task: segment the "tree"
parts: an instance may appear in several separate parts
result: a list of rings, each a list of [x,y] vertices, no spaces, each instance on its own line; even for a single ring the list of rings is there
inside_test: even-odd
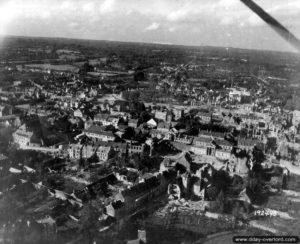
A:
[[[91,157],[87,159],[88,163],[91,163],[89,164],[94,163],[100,162],[99,161],[99,159],[96,153],[94,153]]]
[[[80,167],[84,168],[85,166],[85,159],[81,157],[79,160],[79,167]]]
[[[126,128],[125,132],[122,136],[122,138],[127,139],[132,139],[135,135],[135,130],[133,128],[129,127],[127,128]]]
[[[92,66],[87,62],[85,62],[81,70],[82,73],[86,74],[88,72],[92,72],[93,70],[93,66]]]
[[[261,164],[265,159],[265,154],[262,152],[264,151],[262,151],[255,146],[252,151],[252,158],[254,163],[257,164]]]
[[[93,238],[97,232],[98,220],[98,218],[103,211],[101,211],[101,204],[99,207],[99,202],[92,199],[89,203],[85,204],[80,212],[80,224],[81,224],[80,228],[80,232],[81,232],[86,243],[92,243]]]
[[[223,213],[224,209],[224,204],[225,198],[223,190],[221,190],[216,199],[215,211],[219,213]]]
[[[148,112],[144,111],[142,111],[140,115],[140,117],[141,123],[149,121],[151,118],[150,114]]]
[[[145,80],[145,75],[143,71],[141,70],[137,70],[134,75],[134,81],[136,82]]]

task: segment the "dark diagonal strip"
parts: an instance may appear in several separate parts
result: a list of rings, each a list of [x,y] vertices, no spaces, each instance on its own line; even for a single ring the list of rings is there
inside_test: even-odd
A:
[[[287,41],[300,52],[300,41],[287,29],[282,25],[275,19],[254,2],[251,0],[239,0],[247,6],[269,25],[281,36]]]

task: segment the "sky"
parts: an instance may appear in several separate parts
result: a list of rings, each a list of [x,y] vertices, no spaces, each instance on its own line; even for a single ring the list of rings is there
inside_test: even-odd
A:
[[[247,48],[252,49],[262,49],[284,51],[296,51],[294,49],[249,9],[238,0],[0,0],[0,35],[37,36],[74,38],[104,40],[161,43],[203,46],[203,45]],[[254,0],[262,8],[278,20],[300,39],[300,0]]]

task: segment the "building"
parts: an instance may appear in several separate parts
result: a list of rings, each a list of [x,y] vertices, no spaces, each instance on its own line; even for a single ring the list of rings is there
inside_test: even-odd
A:
[[[67,150],[69,157],[69,158],[73,159],[77,159],[81,158],[81,153],[83,145],[79,144],[70,144]]]
[[[250,125],[257,126],[258,126],[259,122],[265,120],[261,117],[259,117],[253,114],[240,114],[239,116],[241,120],[242,120],[241,125],[245,126],[246,124],[249,128]]]
[[[111,158],[114,154],[114,151],[111,146],[99,146],[96,151],[97,152],[95,152],[98,157],[99,160],[102,161],[106,161]]]
[[[200,130],[198,134],[198,137],[203,137],[210,138],[215,140],[218,139],[223,140],[225,136],[225,134],[220,132],[216,132],[208,131]]]
[[[231,156],[231,155],[230,151],[226,150],[222,150],[218,149],[216,150],[215,151],[215,157],[220,159],[223,160],[229,160]]]
[[[154,116],[156,119],[166,121],[167,119],[167,111],[155,111]]]
[[[98,141],[96,144],[97,147],[110,147],[112,148],[114,152],[118,152],[122,154],[126,154],[127,152],[127,143],[120,142],[106,141]]]
[[[13,133],[13,138],[15,143],[19,145],[21,148],[24,147],[29,146],[33,137],[34,132],[28,131],[25,124],[23,124],[23,125],[19,127],[17,131]]]
[[[297,126],[300,122],[300,111],[298,110],[294,110],[293,112],[292,121],[293,125]]]
[[[136,128],[138,127],[138,120],[136,119],[129,119],[128,124],[129,127]]]
[[[197,155],[207,155],[207,148],[202,146],[191,146],[191,151]]]
[[[197,117],[200,119],[200,122],[205,123],[210,123],[212,120],[212,114],[210,113],[202,112],[198,112],[196,116]]]
[[[231,143],[226,140],[222,139],[224,140],[217,139],[219,140],[215,140],[215,143],[222,148],[223,151],[228,151],[230,152],[232,150],[233,146]]]
[[[92,157],[95,153],[95,147],[91,145],[87,144],[85,145],[83,145],[81,151],[81,157],[85,159]]]
[[[184,110],[182,109],[178,109],[174,108],[173,107],[172,112],[174,116],[174,120],[176,121],[180,119],[184,116]]]
[[[123,207],[126,212],[129,213],[136,211],[139,209],[144,208],[147,203],[152,203],[154,199],[167,191],[168,185],[171,180],[176,176],[171,172],[163,172],[163,173],[144,180],[144,181],[122,191],[121,193],[124,199],[124,205]]]
[[[120,120],[118,116],[114,116],[107,114],[98,114],[94,116],[94,122],[98,122],[102,124],[104,126],[112,125],[113,126],[116,128],[118,127],[119,120]]]
[[[114,102],[113,106],[113,110],[120,112],[128,112],[130,110],[129,105],[127,101],[118,100]]]
[[[215,145],[211,142],[213,141],[212,138],[208,137],[204,137],[200,136],[202,137],[194,137],[193,144],[192,148],[191,146],[191,151],[195,153],[195,154],[202,155],[214,155],[215,149]]]
[[[249,93],[246,89],[240,88],[230,88],[229,95],[229,101],[236,101],[240,103],[250,103],[251,101],[251,96],[250,91]]]
[[[192,101],[191,99],[190,105],[193,107],[197,107],[203,105],[203,102],[201,101],[199,101],[195,99],[193,99]]]
[[[4,116],[0,117],[0,125],[5,125],[3,126],[11,125],[15,127],[19,127],[21,122],[20,121],[19,117],[15,115],[6,115],[8,116]]]
[[[132,143],[128,144],[128,153],[129,155],[136,154],[142,154],[144,152],[145,148],[145,144],[130,144]]]
[[[148,126],[152,128],[158,127],[157,126],[157,122],[153,119],[149,119],[151,120],[147,121],[146,125],[147,123],[147,127]]]
[[[114,134],[110,131],[103,131],[101,127],[94,125],[92,125],[92,126],[85,130],[84,129],[84,134],[89,137],[95,140],[96,141],[114,141],[115,139],[115,138]]]
[[[176,137],[175,137],[174,141],[185,144],[189,145],[192,144],[193,140],[193,137],[185,135],[180,135]]]
[[[95,154],[95,150],[96,150],[95,146],[89,145],[88,144],[84,145],[78,143],[76,144],[70,144],[67,150],[67,152],[69,156],[69,158],[73,159],[88,158],[89,158]]]
[[[168,132],[170,130],[171,126],[171,124],[169,123],[163,122],[159,122],[157,126],[157,130],[163,132]]]
[[[237,144],[238,148],[243,149],[249,151],[247,150],[252,150],[254,146],[258,144],[258,141],[256,140],[244,138],[238,138],[238,140]]]
[[[151,137],[154,138],[162,139],[163,138],[168,140],[172,140],[173,136],[172,132],[170,131],[162,131],[160,130],[152,129],[150,132]]]
[[[94,122],[99,122],[104,125],[105,124],[106,124],[108,119],[110,115],[108,114],[102,114],[100,113],[94,116]]]
[[[193,191],[194,195],[195,195],[200,198],[203,199],[204,199],[205,195],[205,188],[203,188],[201,187],[202,183],[202,181],[203,180],[199,179],[194,183],[193,187]]]
[[[163,120],[162,121],[170,123],[173,119],[173,115],[172,112],[171,112],[167,110],[163,111],[155,111],[154,115],[154,119],[155,118],[159,120]]]
[[[212,144],[212,139],[208,137],[194,137],[193,144],[194,145],[199,147],[203,147],[206,148],[212,145],[211,142]]]
[[[116,128],[118,128],[118,124],[120,120],[119,117],[114,116],[110,116],[103,124],[105,126],[111,125],[115,127]]]
[[[74,111],[74,116],[77,117],[83,118],[83,114],[81,110],[79,109],[78,109]]]
[[[128,125],[122,124],[118,124],[118,131],[121,133],[125,133],[128,128],[129,128]]]

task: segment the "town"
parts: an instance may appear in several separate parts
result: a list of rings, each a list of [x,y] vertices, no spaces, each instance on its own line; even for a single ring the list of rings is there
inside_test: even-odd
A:
[[[1,47],[0,64],[0,239],[5,243],[191,243],[213,243],[219,232],[229,235],[233,232],[260,234],[299,234],[300,212],[300,86],[300,56],[294,53],[286,53],[225,48],[172,46],[168,45],[21,37],[6,37]]]

